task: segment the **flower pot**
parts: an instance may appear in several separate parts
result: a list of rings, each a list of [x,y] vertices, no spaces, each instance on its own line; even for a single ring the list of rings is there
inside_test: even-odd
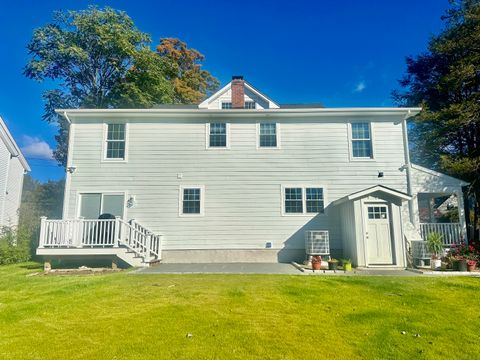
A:
[[[467,271],[470,272],[474,271],[476,268],[476,264],[471,264],[473,265],[467,264]]]
[[[321,262],[317,261],[312,261],[312,269],[315,270],[320,270],[321,268]]]
[[[346,263],[342,265],[344,266],[343,267],[344,271],[352,271],[352,264],[350,263]]]
[[[430,263],[431,267],[432,270],[436,270],[441,268],[441,260],[439,259],[431,259]]]
[[[328,269],[331,270],[336,270],[338,265],[338,262],[328,262]]]
[[[463,272],[467,271],[467,264],[466,260],[457,260],[453,262],[453,270],[458,271],[463,271]]]

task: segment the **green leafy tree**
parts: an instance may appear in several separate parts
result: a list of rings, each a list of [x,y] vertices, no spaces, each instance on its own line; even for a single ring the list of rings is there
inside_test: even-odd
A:
[[[174,90],[174,102],[192,104],[198,103],[203,98],[216,90],[220,82],[207,71],[201,68],[201,62],[205,59],[204,55],[194,49],[187,48],[187,44],[176,38],[162,38],[157,48],[157,53],[163,58],[167,59],[168,63],[172,64],[167,75],[173,86]]]
[[[474,224],[478,224],[480,193],[480,0],[450,0],[451,6],[444,17],[445,27],[440,34],[431,39],[426,52],[415,57],[407,57],[407,74],[400,82],[405,91],[394,91],[394,97],[400,105],[411,106],[421,105],[423,109],[411,125],[412,133],[412,158],[418,163],[437,168],[471,183],[467,192],[474,203]]]
[[[89,7],[85,10],[77,11],[55,12],[51,23],[35,30],[31,40],[27,47],[30,57],[23,73],[28,77],[39,81],[52,80],[54,88],[46,91],[43,95],[45,102],[44,120],[59,124],[59,131],[56,137],[58,145],[54,153],[55,157],[63,166],[66,162],[68,127],[64,119],[55,114],[55,108],[146,108],[158,103],[191,103],[199,100],[217,85],[216,80],[207,72],[200,68],[200,63],[205,58],[195,50],[188,49],[184,43],[176,40],[171,50],[153,51],[150,47],[151,40],[149,35],[138,30],[129,16],[124,12],[108,8]],[[178,58],[175,54],[183,55]]]

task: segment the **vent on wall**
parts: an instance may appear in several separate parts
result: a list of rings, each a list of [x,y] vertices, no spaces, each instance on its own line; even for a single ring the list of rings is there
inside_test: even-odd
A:
[[[329,232],[326,230],[316,230],[312,231],[305,231],[305,250],[307,255],[330,255],[329,236]]]

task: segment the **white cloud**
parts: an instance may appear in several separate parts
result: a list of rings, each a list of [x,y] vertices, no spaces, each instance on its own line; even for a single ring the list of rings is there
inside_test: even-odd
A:
[[[53,151],[47,142],[44,141],[37,137],[33,137],[26,135],[24,135],[22,140],[24,145],[21,149],[25,157],[30,158],[35,158],[49,160],[53,160]]]
[[[366,84],[364,80],[360,81],[356,84],[354,89],[353,90],[354,93],[359,93],[364,91],[366,87]]]

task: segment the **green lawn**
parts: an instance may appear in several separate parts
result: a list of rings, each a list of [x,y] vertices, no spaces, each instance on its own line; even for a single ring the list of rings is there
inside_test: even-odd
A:
[[[30,264],[0,267],[0,359],[238,359],[247,358],[270,359],[454,359],[478,359],[480,355],[480,279],[470,278],[390,277],[345,277],[266,275],[134,275],[128,272],[90,276],[25,276],[38,270],[38,264]]]

